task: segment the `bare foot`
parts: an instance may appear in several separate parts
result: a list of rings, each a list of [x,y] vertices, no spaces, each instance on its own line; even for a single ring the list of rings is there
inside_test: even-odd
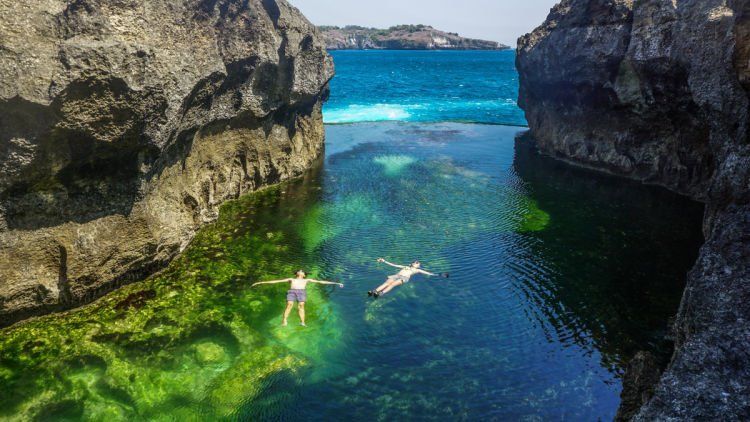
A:
[[[282,323],[282,326],[287,326],[287,322],[285,319]]]
[[[301,323],[301,326],[306,327],[307,327],[305,323]]]

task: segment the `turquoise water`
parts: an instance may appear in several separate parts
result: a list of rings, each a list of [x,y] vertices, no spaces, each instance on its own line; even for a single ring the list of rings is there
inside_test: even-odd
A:
[[[619,402],[620,376],[627,360],[638,350],[647,349],[664,358],[668,357],[667,322],[677,309],[685,274],[693,261],[700,241],[701,206],[661,190],[575,170],[538,156],[516,140],[520,129],[487,125],[399,123],[364,123],[328,127],[329,147],[321,175],[305,189],[321,191],[320,201],[309,210],[309,218],[299,222],[308,253],[321,267],[321,276],[346,282],[346,289],[331,291],[330,301],[341,322],[341,343],[316,363],[316,376],[279,378],[266,393],[270,399],[286,393],[291,400],[252,401],[242,412],[251,419],[263,415],[294,419],[328,420],[345,417],[369,420],[423,418],[512,420],[527,417],[555,420],[612,419]],[[419,258],[429,270],[451,272],[451,279],[417,279],[380,299],[368,299],[365,293],[394,271],[374,261],[381,256],[402,264]]]
[[[325,158],[302,178],[224,205],[218,222],[202,229],[185,253],[160,274],[117,291],[80,310],[41,318],[0,332],[0,420],[426,420],[607,420],[617,412],[623,367],[638,350],[649,350],[665,361],[670,355],[669,320],[677,310],[685,278],[700,245],[702,206],[660,189],[575,169],[533,153],[521,127],[454,121],[523,124],[521,112],[501,99],[515,90],[512,52],[389,52],[334,52],[338,71],[325,112],[327,121],[380,120],[380,104],[398,105],[410,114],[392,117],[401,120],[328,125]],[[309,287],[308,328],[299,327],[295,310],[287,327],[280,327],[286,286],[248,287],[255,281],[288,277],[299,267],[308,269],[312,277],[344,281],[346,288]],[[378,256],[403,264],[419,258],[428,270],[451,273],[449,279],[420,277],[377,300],[365,295],[394,270],[376,262]],[[457,89],[469,74],[475,82],[465,92]],[[506,78],[480,78],[484,71]],[[368,84],[367,72],[380,78]],[[418,83],[394,85],[396,79]]]
[[[332,95],[325,107],[325,123],[346,123],[370,121],[415,121],[434,122],[449,121],[486,123],[525,126],[526,122],[522,112],[516,105],[518,93],[518,77],[515,67],[515,55],[513,51],[343,51],[331,51],[336,67],[336,75],[331,84]]]

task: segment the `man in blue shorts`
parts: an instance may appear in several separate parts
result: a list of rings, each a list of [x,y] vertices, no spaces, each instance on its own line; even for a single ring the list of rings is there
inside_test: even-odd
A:
[[[262,284],[272,284],[290,282],[290,289],[287,293],[287,306],[284,312],[283,317],[282,326],[287,326],[288,318],[294,305],[295,300],[298,304],[298,309],[301,325],[306,327],[305,320],[305,310],[304,306],[306,301],[306,287],[308,283],[312,283],[332,285],[337,285],[342,288],[345,286],[341,283],[315,280],[306,278],[306,273],[302,270],[298,270],[295,278],[253,283],[252,287]]]

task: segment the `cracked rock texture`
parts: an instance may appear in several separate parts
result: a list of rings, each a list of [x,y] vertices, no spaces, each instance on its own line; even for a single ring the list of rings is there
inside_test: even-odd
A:
[[[663,186],[707,203],[704,227],[706,241],[690,274],[675,324],[675,349],[673,357],[652,392],[642,386],[624,386],[629,395],[622,405],[636,408],[620,409],[619,416],[633,415],[634,420],[749,420],[750,416],[750,131],[748,91],[750,87],[750,0],[564,0],[554,8],[543,25],[519,39],[517,60],[521,83],[520,100],[539,150],[568,162]],[[634,362],[640,373],[626,375],[625,379],[650,379],[643,371],[650,365]]]
[[[221,202],[302,173],[318,158],[325,140],[320,107],[326,98],[334,67],[314,26],[284,0],[36,0],[31,2],[0,0],[0,261],[0,327],[24,318],[79,305],[163,266],[188,244],[198,227],[215,219]]]

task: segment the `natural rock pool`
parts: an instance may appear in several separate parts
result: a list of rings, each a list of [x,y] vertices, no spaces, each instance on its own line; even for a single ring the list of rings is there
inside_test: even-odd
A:
[[[685,277],[701,242],[701,205],[656,188],[577,170],[535,154],[517,136],[522,129],[490,125],[403,123],[364,123],[329,126],[325,160],[304,178],[224,205],[219,222],[202,230],[184,254],[160,274],[117,291],[88,306],[65,314],[48,316],[0,331],[0,419],[186,420],[237,419],[394,419],[442,417],[452,419],[612,419],[619,401],[620,377],[625,363],[637,350],[649,350],[662,357],[669,357],[668,322],[677,309]],[[312,277],[343,281],[345,289],[309,286],[307,329],[299,326],[295,310],[287,328],[280,327],[286,285],[248,287],[254,281],[289,277],[297,267],[308,268]],[[374,260],[380,256],[402,264],[419,258],[427,270],[451,272],[450,279],[419,277],[378,300],[369,299],[365,292],[379,285],[392,270]]]

